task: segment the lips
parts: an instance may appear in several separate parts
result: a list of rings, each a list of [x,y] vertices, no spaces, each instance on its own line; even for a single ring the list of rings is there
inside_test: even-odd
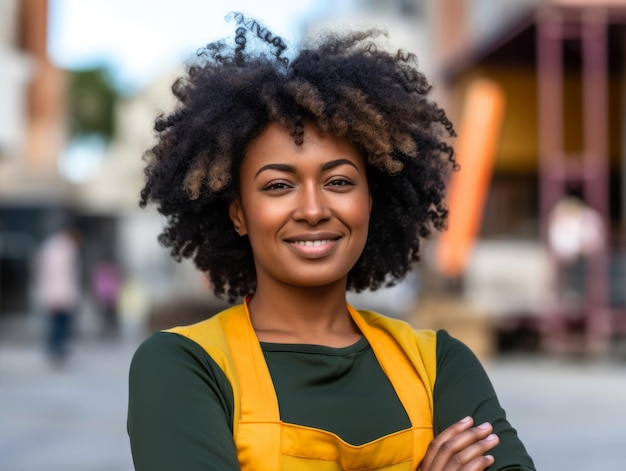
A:
[[[334,234],[308,234],[304,235],[296,236],[286,239],[286,241],[295,253],[308,258],[319,258],[327,255],[331,253],[337,245],[337,241],[342,237]]]

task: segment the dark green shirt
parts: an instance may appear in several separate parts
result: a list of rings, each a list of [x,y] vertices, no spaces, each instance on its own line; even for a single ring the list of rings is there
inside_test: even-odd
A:
[[[226,376],[202,347],[189,339],[174,333],[161,332],[152,335],[137,350],[131,364],[128,427],[135,468],[139,471],[161,471],[170,470],[201,471],[214,470],[227,471],[240,469],[233,439],[233,392]],[[410,427],[409,419],[391,384],[385,375],[366,339],[362,338],[352,346],[336,348],[322,346],[261,343],[278,399],[282,421],[331,431],[350,444],[359,445]],[[531,459],[509,423],[486,374],[478,360],[466,346],[443,331],[437,332],[437,373],[434,391],[434,430],[436,434],[465,416],[472,416],[476,424],[490,421],[501,442],[490,452],[496,460],[490,471],[518,470],[530,471],[535,469]]]

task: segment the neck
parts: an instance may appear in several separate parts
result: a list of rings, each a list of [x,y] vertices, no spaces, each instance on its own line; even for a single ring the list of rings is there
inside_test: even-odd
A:
[[[344,283],[314,288],[280,287],[272,286],[271,288],[261,283],[257,286],[257,290],[248,305],[253,326],[260,341],[279,343],[296,343],[324,345],[338,347],[351,345],[362,336],[354,324],[348,311],[345,296],[346,291]]]

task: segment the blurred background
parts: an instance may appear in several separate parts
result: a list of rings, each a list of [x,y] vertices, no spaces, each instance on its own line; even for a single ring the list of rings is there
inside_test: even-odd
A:
[[[0,0],[0,470],[124,471],[133,469],[125,429],[127,370],[134,348],[152,331],[209,317],[227,304],[209,294],[205,281],[189,262],[175,263],[156,240],[163,221],[153,209],[139,210],[137,197],[142,186],[142,153],[153,143],[153,119],[173,106],[170,85],[199,47],[233,33],[224,17],[233,9],[255,17],[292,45],[324,28],[376,25],[388,29],[387,47],[412,51],[434,86],[433,95],[454,122],[459,136],[453,141],[462,170],[452,176],[449,193],[450,230],[425,244],[421,264],[407,280],[387,290],[349,295],[352,304],[402,318],[419,327],[445,329],[468,344],[485,364],[503,403],[539,469],[624,469],[623,447],[626,439],[626,0],[292,0],[219,2],[212,0]]]

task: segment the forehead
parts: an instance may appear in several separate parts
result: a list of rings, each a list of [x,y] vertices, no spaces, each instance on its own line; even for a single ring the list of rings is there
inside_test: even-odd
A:
[[[345,138],[322,132],[313,124],[305,123],[303,143],[299,145],[295,141],[294,137],[288,129],[276,123],[271,123],[261,134],[252,141],[248,147],[244,161],[244,165],[259,166],[272,161],[291,161],[295,163],[312,160],[328,160],[340,158],[352,160],[364,166],[363,158],[360,152],[350,141]]]

